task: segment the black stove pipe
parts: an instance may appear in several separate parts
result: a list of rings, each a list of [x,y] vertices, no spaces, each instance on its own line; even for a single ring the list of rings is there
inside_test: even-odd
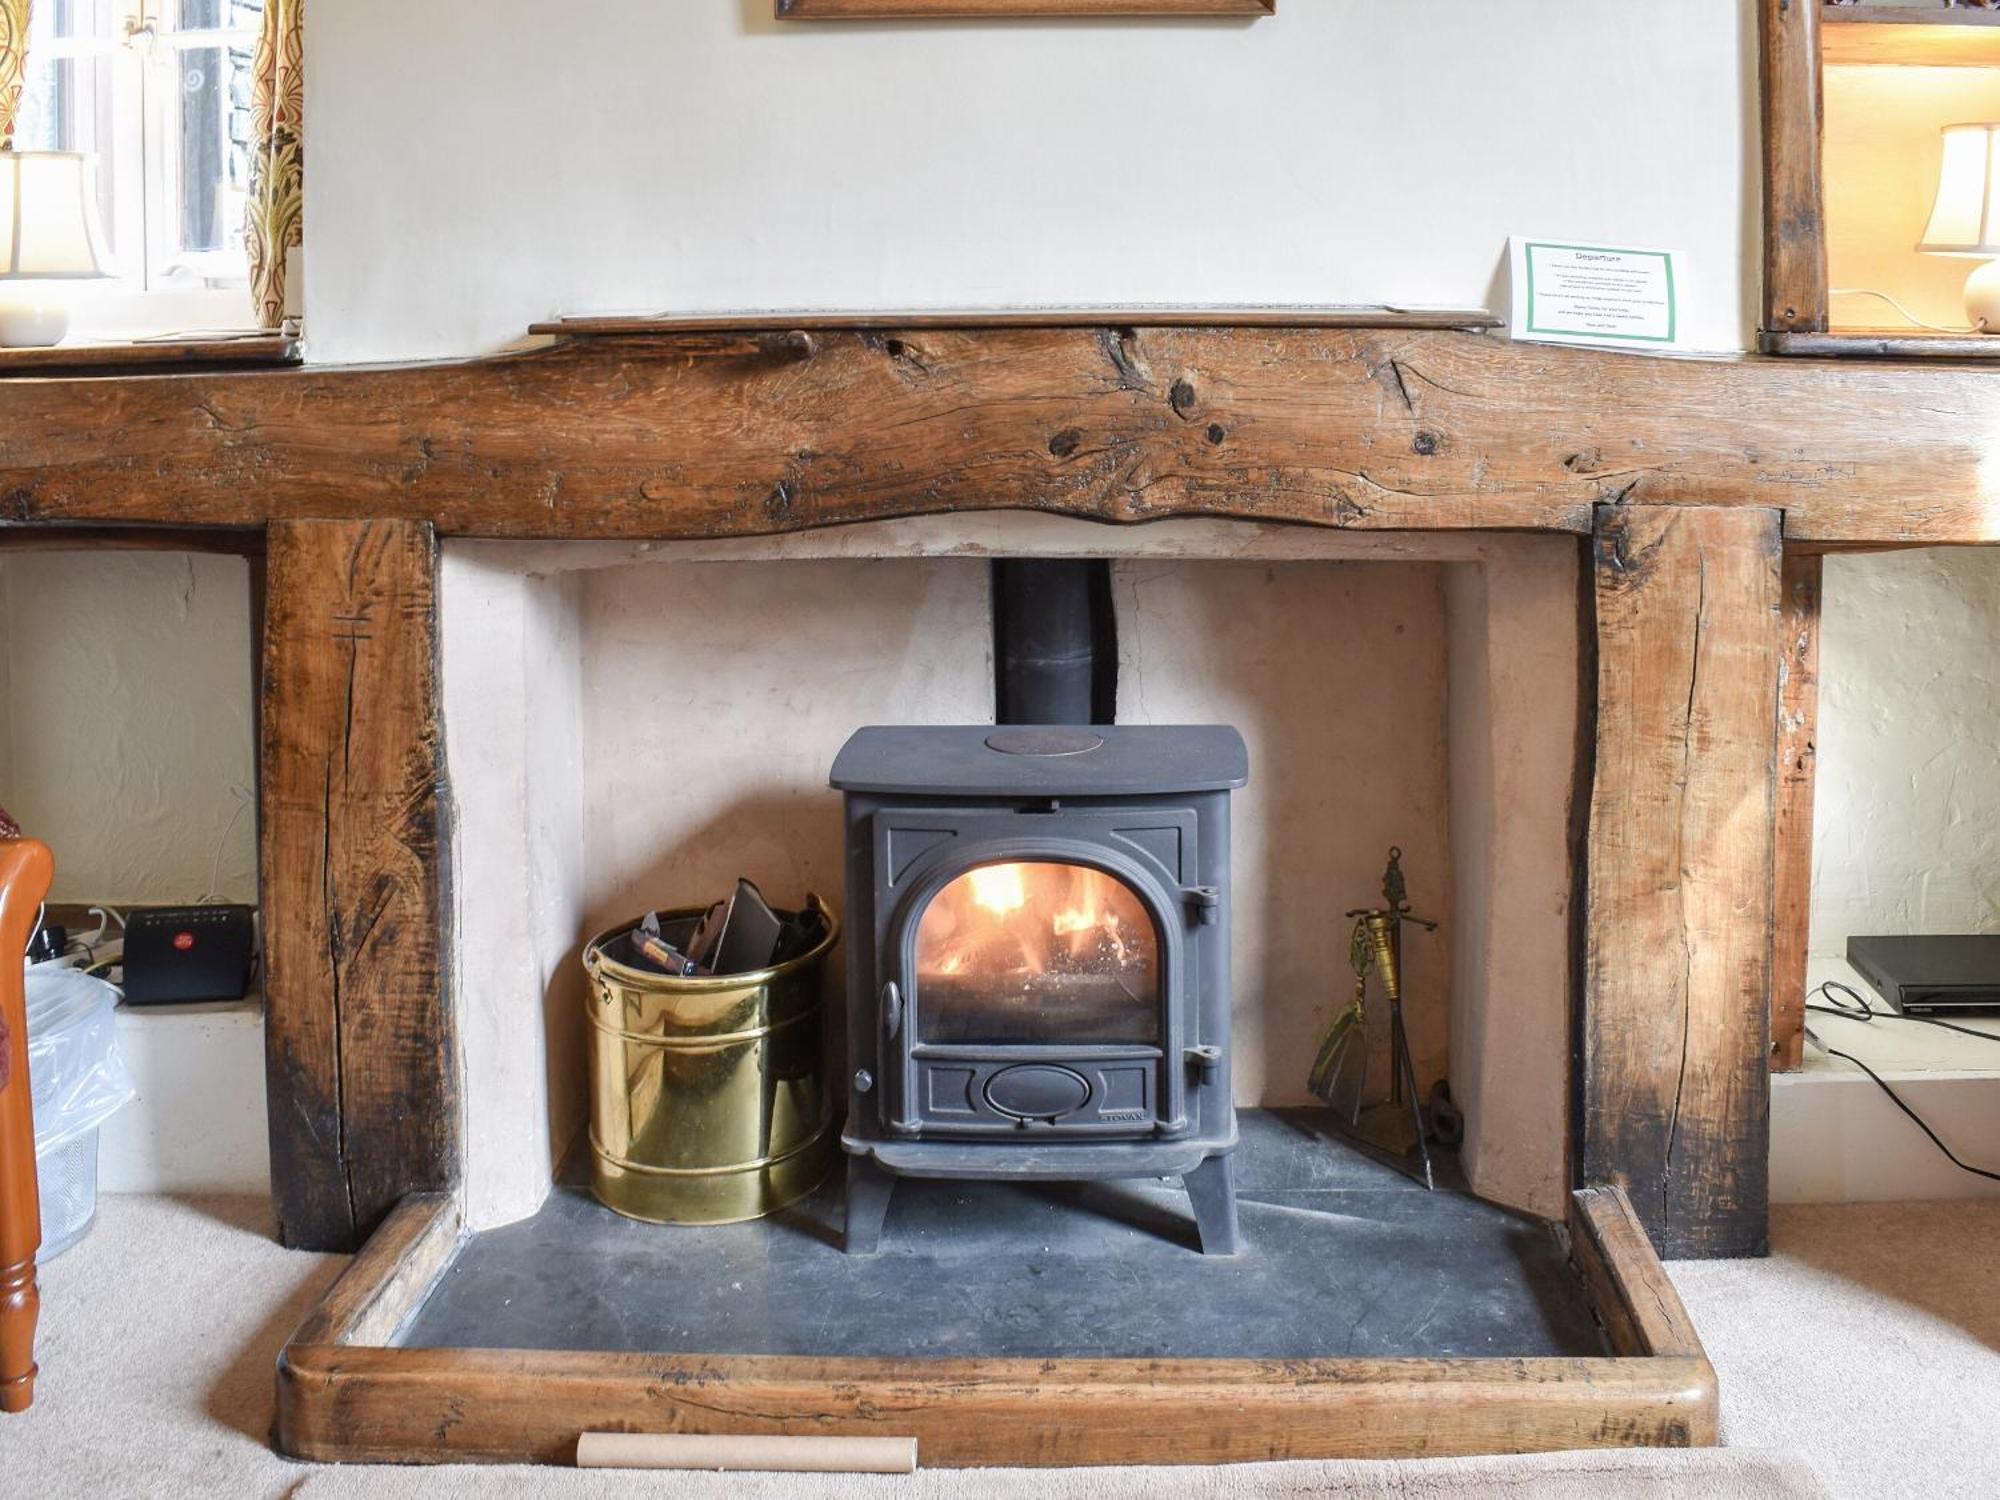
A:
[[[1000,559],[991,565],[997,724],[1109,724],[1115,722],[1118,645],[1108,559]]]

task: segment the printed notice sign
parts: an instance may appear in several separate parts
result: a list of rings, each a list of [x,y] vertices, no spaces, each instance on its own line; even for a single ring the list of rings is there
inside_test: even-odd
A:
[[[1677,295],[1680,257],[1675,252],[1586,245],[1515,237],[1511,242],[1512,280],[1511,335],[1520,340],[1658,348],[1675,348],[1680,340]]]

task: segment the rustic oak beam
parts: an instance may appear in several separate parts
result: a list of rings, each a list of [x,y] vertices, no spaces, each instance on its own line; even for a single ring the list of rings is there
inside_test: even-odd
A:
[[[1663,1256],[1753,1256],[1767,1251],[1768,1082],[1780,583],[1779,517],[1767,510],[1688,507],[1614,507],[1600,518],[1594,549],[1599,710],[1587,856],[1583,1010],[1579,1021],[1579,1182],[1622,1185]]]
[[[455,1172],[457,1129],[454,1041],[442,958],[445,924],[434,535],[421,521],[285,521],[270,528],[263,655],[261,817],[266,1025],[274,1193],[282,1242],[309,1249],[353,1250],[406,1194],[448,1186]]]
[[[1786,551],[1782,573],[1778,780],[1775,825],[1771,1068],[1789,1072],[1802,1066],[1811,897],[1823,557]]]
[[[1750,506],[1784,511],[1787,540],[1820,544],[2000,540],[2000,371],[1877,362],[1664,359],[1398,328],[972,328],[677,333],[593,340],[461,363],[8,383],[0,396],[0,523],[240,525],[331,515],[428,521],[446,535],[680,538],[747,535],[953,509],[1035,509],[1118,523],[1193,513],[1366,529],[1548,529],[1587,533],[1598,504]]]
[[[1772,335],[1821,333],[1829,327],[1828,273],[1822,176],[1822,96],[1819,45],[1821,0],[1759,0],[1761,97],[1763,130],[1764,298],[1763,330]]]

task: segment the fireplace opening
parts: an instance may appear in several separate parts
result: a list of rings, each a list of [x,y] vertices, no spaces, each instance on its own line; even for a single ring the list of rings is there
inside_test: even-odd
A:
[[[585,1118],[580,936],[752,875],[775,902],[797,904],[813,891],[838,909],[844,927],[828,970],[828,1086],[878,1119],[902,1087],[898,1068],[936,1062],[934,1110],[924,1135],[881,1131],[883,1147],[988,1150],[983,1126],[1081,1159],[1116,1146],[1153,1148],[1199,1139],[1196,1102],[1228,1100],[1247,1139],[1260,1111],[1317,1108],[1306,1086],[1315,1047],[1353,984],[1343,912],[1378,892],[1385,849],[1400,844],[1413,901],[1445,925],[1404,953],[1406,1004],[1421,1096],[1446,1076],[1467,1120],[1459,1161],[1472,1191],[1502,1204],[1557,1216],[1567,1187],[1568,811],[1575,776],[1578,547],[1562,538],[1334,534],[1242,523],[1165,521],[1131,529],[1017,514],[877,524],[766,538],[642,545],[447,542],[441,586],[462,1018],[467,1215],[476,1228],[510,1223],[538,1211]],[[858,987],[847,973],[862,948],[875,964],[875,916],[843,897],[855,864],[878,858],[845,820],[829,771],[857,725],[960,726],[979,765],[1020,779],[950,782],[937,755],[923,763],[882,866],[914,895],[912,861],[929,861],[924,905],[883,959],[903,967],[902,1042],[924,1048],[1033,1054],[956,1063],[881,1047],[879,982]],[[994,724],[999,679],[995,560],[1076,562],[1087,577],[1107,555],[1116,606],[1115,722]],[[1158,812],[1132,822],[1065,832],[1069,816],[1128,812],[1162,781],[1063,786],[1121,754],[1126,734],[1224,723],[1239,731],[1255,776],[1226,794],[1232,846],[1227,874],[1175,870],[1180,824]],[[899,1191],[881,1243],[894,1257],[923,1253],[930,1203],[1063,1203],[1076,1193],[1164,1195],[1161,1214],[1125,1226],[1185,1254],[1197,1239],[1176,1170],[1149,1181],[998,1185],[951,1179]],[[980,960],[1000,977],[985,1003],[937,987],[955,962],[942,923],[995,919],[968,879],[974,867],[1051,864],[1052,890],[1023,870],[1021,916],[1037,917],[1006,957]],[[1227,948],[1200,1000],[1217,1006],[1215,1028],[1170,1032],[1189,955],[1207,949],[1200,894],[1184,887],[1227,886]],[[1032,1042],[1012,1029],[1005,997],[1062,991],[1064,1022]],[[996,1064],[1064,1067],[1104,1095],[1076,1110],[1074,1079],[1018,1072],[988,1095]],[[962,814],[1004,823],[1019,842],[975,846]],[[1242,1208],[1245,1243],[1266,1246],[1275,1210]],[[1094,902],[1099,966],[1071,945]],[[1105,1081],[1121,1049],[1160,1056]],[[1168,1091],[1178,1087],[1190,1134],[1158,1133],[1176,1118]],[[1005,755],[988,741],[1068,752]],[[1151,933],[1151,976],[1131,933]]]

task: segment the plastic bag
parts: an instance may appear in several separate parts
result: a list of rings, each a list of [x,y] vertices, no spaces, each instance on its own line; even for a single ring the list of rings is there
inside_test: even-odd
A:
[[[96,1129],[136,1096],[136,1090],[116,1046],[115,1021],[118,991],[107,983],[70,968],[42,964],[25,970],[28,1060],[38,1159]]]

